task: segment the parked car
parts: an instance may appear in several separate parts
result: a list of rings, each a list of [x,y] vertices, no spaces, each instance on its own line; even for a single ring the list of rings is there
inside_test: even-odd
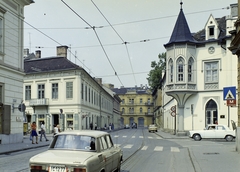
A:
[[[123,155],[121,149],[113,144],[110,134],[106,132],[101,131],[89,130],[81,130],[77,131],[74,130],[70,131],[65,131],[60,133],[55,136],[49,147],[47,151],[36,155],[29,159],[29,164],[31,172],[40,172],[38,171],[46,172],[50,171],[59,172],[67,171],[72,172],[80,171],[85,172],[98,172],[103,171],[107,172],[116,171],[120,172],[121,164]]]
[[[130,127],[127,123],[124,127],[125,129],[129,129]]]
[[[235,138],[236,134],[234,130],[231,130],[228,126],[224,125],[212,124],[213,125],[208,125],[202,130],[195,130],[189,131],[189,137],[194,139],[196,141],[200,141],[202,139],[226,139],[226,141],[231,141]]]
[[[150,126],[149,124],[148,131],[151,132],[157,132],[158,130],[157,126],[155,124],[151,124]]]

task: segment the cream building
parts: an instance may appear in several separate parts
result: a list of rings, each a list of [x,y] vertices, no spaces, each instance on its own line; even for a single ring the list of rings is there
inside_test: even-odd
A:
[[[232,88],[237,88],[237,58],[232,55],[232,52],[226,48],[229,47],[231,40],[231,36],[229,32],[234,28],[234,24],[237,18],[237,4],[231,4],[231,14],[220,18],[216,18],[212,15],[209,16],[203,29],[197,33],[192,34],[188,26],[182,7],[179,14],[169,42],[165,46],[167,55],[166,57],[167,63],[165,76],[162,82],[163,86],[163,93],[164,129],[166,130],[175,131],[179,135],[186,134],[186,131],[191,130],[203,129],[208,124],[216,123],[229,125],[232,129],[231,120],[238,122],[236,106],[227,106],[227,98],[237,99],[237,90]],[[173,112],[172,113],[176,104],[176,119]]]
[[[45,121],[47,133],[51,133],[54,125],[59,123],[61,130],[78,129],[90,129],[90,123],[97,124],[98,129],[103,128],[105,123],[112,123],[114,119],[120,118],[118,113],[113,114],[114,104],[114,97],[105,89],[102,86],[101,80],[93,78],[82,68],[74,64],[67,59],[67,46],[59,46],[57,49],[57,56],[55,57],[42,58],[40,52],[36,53],[38,58],[31,59],[31,54],[24,61],[26,74],[24,78],[24,100],[26,107],[26,113],[29,124],[35,120],[40,131],[41,121]],[[118,128],[117,123],[115,128]]]
[[[29,5],[34,2],[31,0],[20,0],[16,1],[2,0],[0,2],[0,144],[6,144],[13,143],[22,142],[23,138],[23,128],[24,118],[23,113],[18,110],[18,107],[22,102],[23,93],[22,92],[24,72],[23,55],[23,30],[24,10],[24,6]]]
[[[145,87],[123,87],[119,88],[113,88],[112,91],[116,93],[120,98],[121,100],[120,109],[122,113],[121,124],[123,126],[127,124],[131,126],[132,126],[133,123],[136,123],[138,127],[146,127],[150,124],[154,123],[153,107],[153,103],[152,94],[149,88]]]

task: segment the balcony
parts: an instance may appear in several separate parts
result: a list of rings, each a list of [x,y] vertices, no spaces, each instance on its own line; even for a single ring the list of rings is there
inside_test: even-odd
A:
[[[152,102],[146,102],[145,105],[148,106],[153,106],[155,104]]]
[[[153,116],[153,112],[145,112],[145,115],[148,116]]]
[[[45,99],[31,99],[29,102],[29,106],[45,106],[49,104],[49,99],[47,98],[43,98]]]

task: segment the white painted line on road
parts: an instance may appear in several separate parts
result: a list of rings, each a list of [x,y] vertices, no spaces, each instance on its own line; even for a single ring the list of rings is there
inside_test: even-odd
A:
[[[120,144],[113,144],[116,146],[120,147],[122,145]]]
[[[128,136],[123,136],[125,138]]]
[[[143,136],[139,136],[139,138],[143,138]]]
[[[153,137],[148,137],[149,139],[153,139]]]
[[[163,149],[164,148],[160,146],[156,146],[154,149],[154,151],[162,151]]]
[[[133,145],[127,145],[122,148],[132,148]]]
[[[132,138],[135,138],[135,136],[132,136]]]
[[[145,146],[140,150],[146,150],[148,147],[149,146]]]
[[[156,139],[163,139],[160,137],[156,137]]]
[[[117,135],[113,136],[116,137],[120,137]]]
[[[171,152],[180,152],[179,148],[177,147],[171,147]]]

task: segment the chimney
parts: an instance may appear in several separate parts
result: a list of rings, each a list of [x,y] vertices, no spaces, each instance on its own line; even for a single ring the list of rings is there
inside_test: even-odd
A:
[[[58,46],[57,49],[57,56],[59,57],[63,57],[67,58],[67,52],[68,46]]]
[[[25,49],[24,50],[24,58],[28,57],[29,55],[29,49],[27,48]]]
[[[102,85],[102,78],[95,78],[95,81],[100,85]]]
[[[40,50],[36,50],[35,53],[36,58],[41,58],[41,51]]]
[[[236,3],[234,4],[230,4],[231,12],[231,16],[233,17],[237,17],[238,15],[238,4]]]

